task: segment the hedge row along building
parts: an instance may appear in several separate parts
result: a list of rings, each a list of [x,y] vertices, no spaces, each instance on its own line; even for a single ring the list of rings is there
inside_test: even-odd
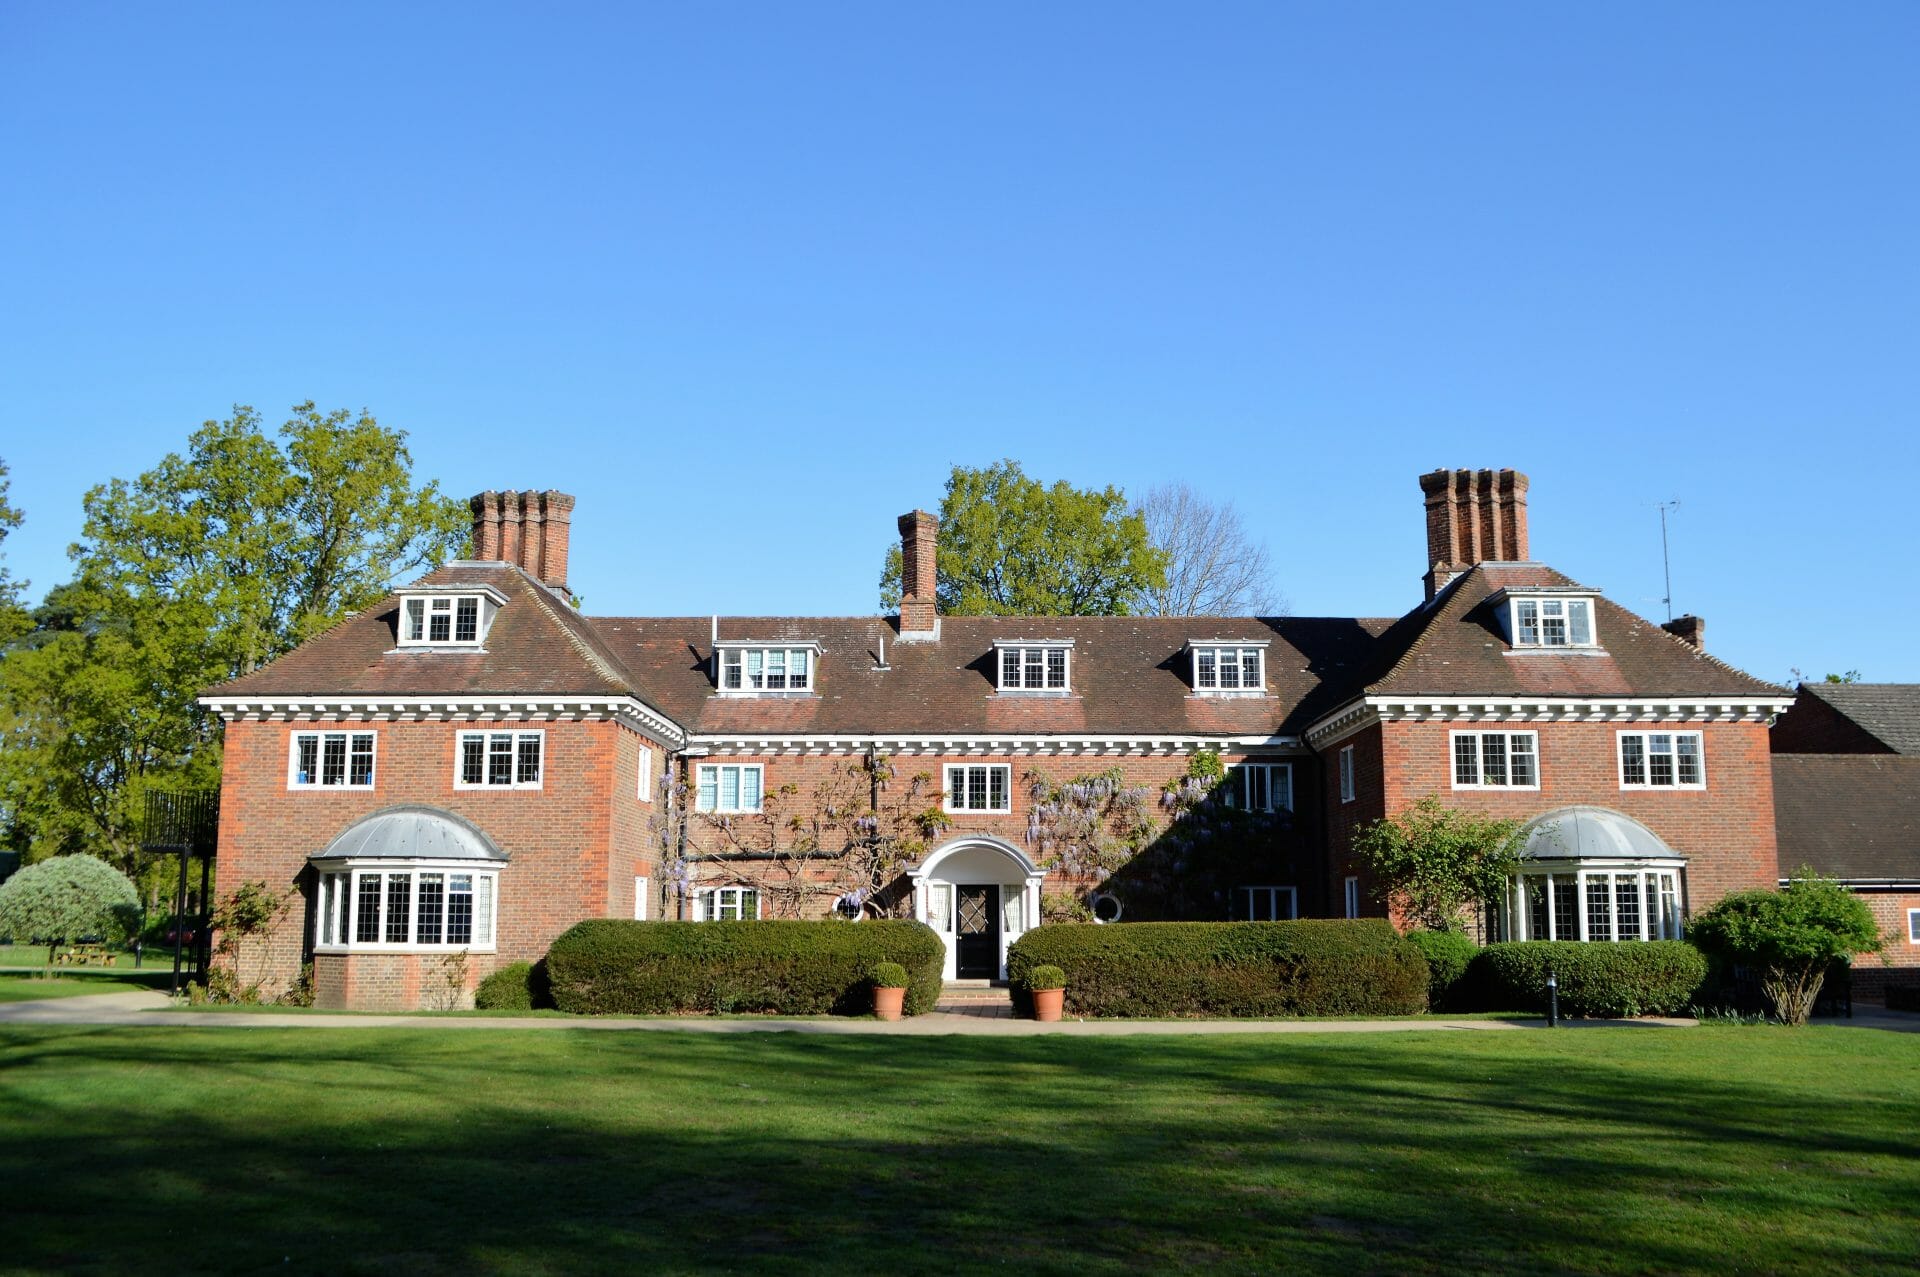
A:
[[[218,889],[254,879],[297,891],[305,909],[274,937],[274,978],[286,983],[310,960],[321,1006],[406,1007],[516,959],[535,959],[572,922],[595,916],[708,919],[891,915],[924,919],[943,937],[949,977],[1000,977],[1009,941],[1052,917],[1259,919],[1384,913],[1349,844],[1357,828],[1426,796],[1528,822],[1527,864],[1489,921],[1503,935],[1623,942],[1677,935],[1689,911],[1778,878],[1767,724],[1789,695],[1706,654],[1697,618],[1655,625],[1529,556],[1526,477],[1513,471],[1438,471],[1422,476],[1427,542],[1424,598],[1402,617],[952,617],[935,607],[937,520],[920,510],[901,518],[904,596],[894,617],[586,617],[570,606],[567,573],[572,498],[552,491],[476,496],[473,558],[445,565],[268,666],[207,693],[227,724]]]

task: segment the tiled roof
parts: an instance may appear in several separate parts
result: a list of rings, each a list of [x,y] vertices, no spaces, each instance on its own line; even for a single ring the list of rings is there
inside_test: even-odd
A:
[[[724,617],[718,623],[722,640],[820,643],[815,696],[723,698],[712,685],[712,618],[586,618],[516,565],[458,562],[437,570],[415,584],[494,587],[508,598],[489,631],[484,652],[397,649],[398,596],[343,623],[262,669],[210,691],[217,696],[423,695],[635,695],[695,734],[1291,736],[1360,695],[1780,696],[1784,690],[1743,674],[1603,599],[1596,600],[1600,653],[1509,653],[1490,599],[1499,588],[1573,584],[1542,564],[1481,565],[1458,578],[1434,603],[1396,620],[1360,618],[943,617],[937,641],[902,643],[892,617]],[[1187,644],[1214,639],[1266,641],[1267,695],[1258,697],[1194,696]],[[997,695],[994,641],[1072,639],[1070,696]]]
[[[1803,684],[1800,693],[1823,701],[1897,754],[1920,757],[1920,684]]]
[[[1738,670],[1595,593],[1596,651],[1512,650],[1507,643],[1494,597],[1501,589],[1580,588],[1569,578],[1540,563],[1480,564],[1456,579],[1432,604],[1406,615],[1387,633],[1364,680],[1367,694],[1425,696],[1476,695],[1547,696],[1784,696],[1787,690]]]
[[[1860,754],[1775,754],[1772,759],[1780,876],[1790,876],[1804,864],[1824,874],[1854,881],[1920,881],[1920,757]]]

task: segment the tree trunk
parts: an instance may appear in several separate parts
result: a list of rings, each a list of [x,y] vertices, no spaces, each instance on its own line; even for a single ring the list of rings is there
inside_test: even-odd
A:
[[[1785,1025],[1799,1027],[1807,1023],[1824,982],[1825,964],[1819,963],[1797,968],[1770,967],[1762,979],[1762,990],[1773,1003],[1777,1014]]]

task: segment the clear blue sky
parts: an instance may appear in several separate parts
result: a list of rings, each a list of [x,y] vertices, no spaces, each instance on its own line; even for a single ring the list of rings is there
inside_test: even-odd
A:
[[[1920,482],[1920,4],[1832,5],[1161,5],[238,6],[10,4],[0,9],[0,447],[29,520],[5,551],[36,593],[62,579],[88,485],[138,473],[234,403],[363,407],[410,433],[417,470],[460,496],[489,487],[558,487],[578,494],[573,581],[595,613],[869,613],[896,514],[937,503],[950,465],[1016,457],[1036,476],[1137,490],[1174,478],[1237,506],[1273,551],[1297,614],[1397,614],[1417,600],[1425,546],[1416,474],[1437,466],[1516,466],[1533,476],[1533,553],[1656,620],[1663,616],[1658,501],[1673,500],[1673,602],[1708,618],[1710,649],[1769,679],[1859,667],[1872,680],[1920,680],[1915,524]]]

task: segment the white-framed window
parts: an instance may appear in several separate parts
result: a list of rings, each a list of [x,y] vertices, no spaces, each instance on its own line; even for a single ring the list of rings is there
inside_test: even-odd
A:
[[[1617,942],[1681,938],[1681,887],[1679,862],[1626,864],[1617,862],[1568,863],[1557,867],[1529,867],[1509,881],[1507,899],[1502,902],[1502,938],[1515,940],[1540,939]]]
[[[814,662],[815,649],[811,646],[729,646],[719,649],[719,687],[723,694],[752,695],[806,693],[815,689]]]
[[[1510,632],[1514,648],[1592,647],[1597,644],[1591,599],[1554,597],[1538,598],[1519,597],[1508,600],[1511,609]]]
[[[317,879],[316,948],[326,950],[400,950],[421,949],[493,951],[496,931],[497,870],[449,863],[413,862],[320,871]]]
[[[1341,802],[1346,803],[1355,801],[1357,795],[1355,773],[1355,749],[1352,745],[1340,749],[1338,756],[1338,771]]]
[[[543,781],[544,731],[479,731],[458,733],[458,749],[455,785],[457,789],[486,788],[541,789]]]
[[[1192,646],[1194,688],[1200,693],[1255,693],[1264,691],[1264,647],[1260,645],[1205,644]]]
[[[1359,880],[1357,876],[1346,876],[1344,880],[1344,890],[1345,918],[1350,919],[1356,919],[1360,917],[1360,897]]]
[[[641,744],[638,748],[637,783],[637,795],[640,802],[649,803],[653,802],[654,773],[654,751],[651,745]]]
[[[949,812],[977,812],[1006,813],[1011,811],[1011,769],[1009,765],[983,764],[950,764],[945,766],[945,810]]]
[[[1229,770],[1224,793],[1228,805],[1244,810],[1256,812],[1291,812],[1294,806],[1291,763],[1239,763]]]
[[[1071,644],[1068,640],[1030,643],[996,643],[998,690],[1002,692],[1046,692],[1064,694],[1070,691]]]
[[[486,597],[478,593],[403,596],[399,641],[402,646],[478,646],[483,638],[490,609]]]
[[[290,789],[330,788],[369,789],[374,786],[376,733],[363,731],[296,731],[291,736],[288,784]]]
[[[1618,736],[1620,786],[1624,789],[1652,788],[1705,789],[1704,772],[1703,735],[1700,731],[1675,731],[1671,732],[1621,732]]]
[[[1538,788],[1540,784],[1536,731],[1455,731],[1450,734],[1453,760],[1453,789],[1492,788]]]
[[[650,878],[646,876],[635,876],[634,881],[634,897],[633,920],[644,921],[649,918]]]
[[[1278,921],[1291,920],[1297,917],[1297,890],[1291,886],[1243,886],[1234,889],[1233,921]]]
[[[755,888],[739,887],[721,887],[704,892],[700,897],[699,921],[729,921],[758,920],[761,916],[760,894]]]
[[[701,764],[696,769],[696,811],[719,813],[758,813],[763,808],[763,766],[759,764]]]
[[[1907,914],[1907,922],[1909,937],[1909,943],[1920,945],[1920,909],[1908,909]]]

